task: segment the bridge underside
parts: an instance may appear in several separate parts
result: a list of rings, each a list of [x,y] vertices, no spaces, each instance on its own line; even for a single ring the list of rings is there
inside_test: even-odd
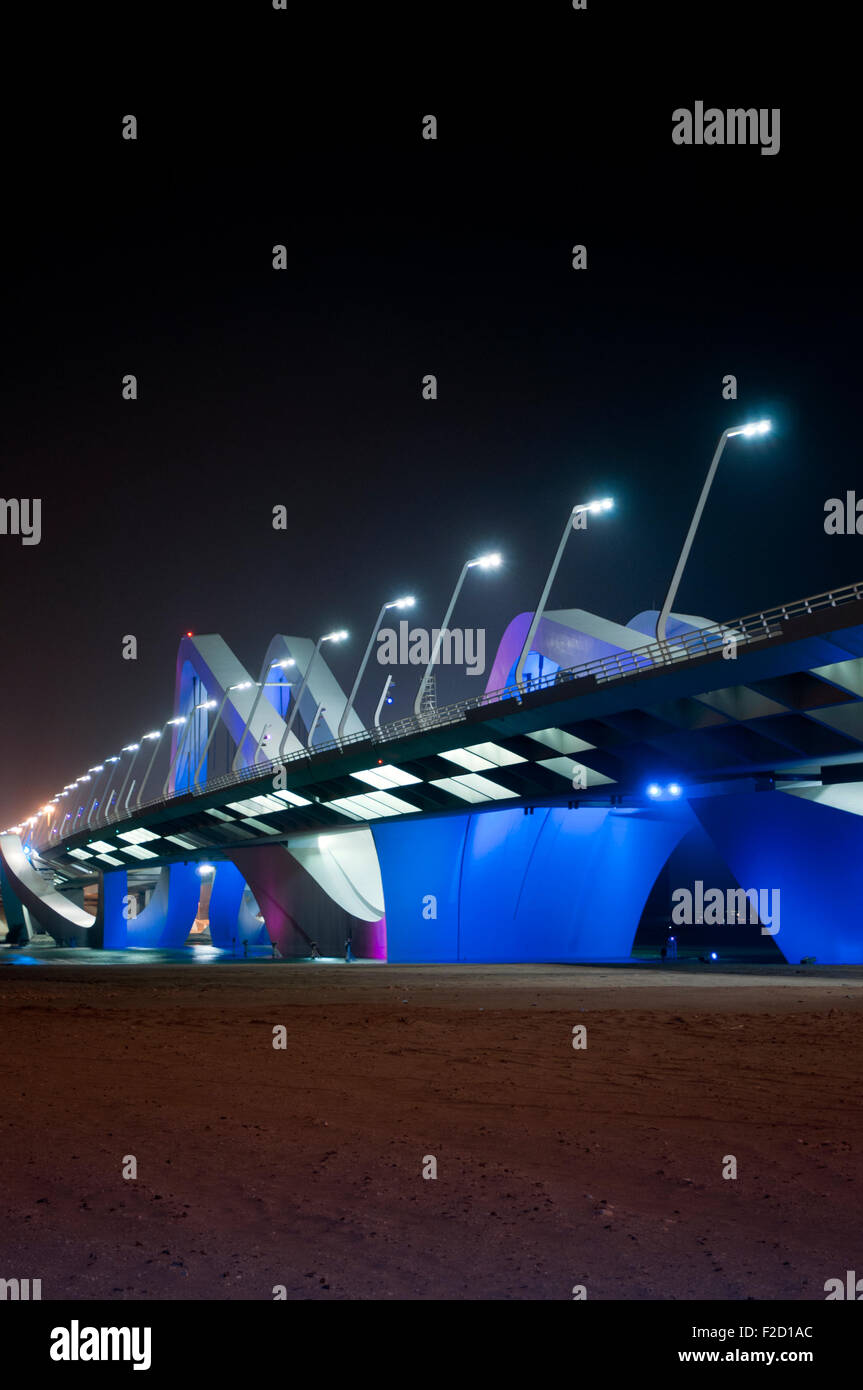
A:
[[[863,817],[780,791],[748,791],[700,797],[674,808],[537,808],[533,816],[514,810],[404,825],[384,824],[375,829],[386,893],[388,959],[393,962],[428,961],[526,962],[619,959],[629,957],[650,890],[676,846],[699,824],[741,888],[766,894],[777,915],[764,929],[789,964],[810,956],[823,963],[859,963],[863,958]],[[733,951],[735,925],[725,921],[715,931],[720,951]],[[676,932],[681,943],[686,940],[686,924]]]
[[[273,944],[285,956],[343,955],[349,940],[356,956],[394,961],[520,961],[621,959],[629,955],[651,891],[683,840],[702,844],[740,888],[776,898],[781,916],[771,941],[786,960],[863,961],[863,625],[858,621],[863,585],[745,627],[738,651],[714,638],[692,649],[623,648],[624,670],[599,664],[520,695],[504,689],[489,702],[396,724],[266,762],[158,797],[139,808],[106,800],[92,827],[67,812],[36,853],[12,832],[0,836],[0,886],[12,938],[25,939],[36,923],[59,940],[110,946],[182,946],[197,911],[202,860],[217,866],[209,912],[214,945]],[[49,870],[70,882],[75,874],[99,883],[98,910],[91,916],[55,890]],[[237,673],[216,639],[207,639],[209,660],[196,675],[222,689]],[[253,698],[245,688],[223,708],[262,745]],[[148,864],[153,893],[137,917],[130,909],[129,882]],[[202,768],[208,744],[189,761]],[[656,800],[657,782],[675,795]],[[265,714],[278,734],[277,710]],[[512,655],[502,644],[501,672]],[[313,692],[334,705],[332,690]]]
[[[212,857],[216,870],[209,910],[212,943],[220,947],[275,944],[283,956],[343,955],[349,939],[355,957],[400,962],[526,962],[624,959],[629,956],[650,891],[678,844],[696,828],[702,829],[740,887],[770,893],[782,910],[773,942],[789,963],[813,956],[820,962],[849,963],[863,961],[863,821],[855,799],[860,784],[842,790],[846,809],[801,791],[755,790],[752,784],[656,806],[545,806],[530,812],[521,807],[392,821],[326,838],[317,863],[276,843]],[[121,947],[180,947],[187,941],[198,903],[201,882],[195,862],[163,866],[149,903],[138,916],[130,915],[126,870],[101,875],[98,914],[90,916],[44,885],[10,835],[0,844],[3,896],[10,927],[23,918],[65,942]],[[250,913],[243,895],[247,885],[253,892],[259,914]],[[731,947],[731,924],[716,940]]]

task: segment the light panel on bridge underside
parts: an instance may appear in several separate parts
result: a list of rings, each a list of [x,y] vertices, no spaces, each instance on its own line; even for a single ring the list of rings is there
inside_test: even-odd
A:
[[[579,752],[592,750],[596,745],[558,728],[551,728],[528,733],[526,737],[545,746],[560,754],[569,755]]]
[[[116,867],[124,867],[124,861],[115,857],[114,855],[106,853],[101,853],[96,856],[100,861]]]
[[[173,834],[164,837],[169,841],[184,849],[192,849],[200,847],[195,841],[187,837],[177,834]]]
[[[127,854],[137,859],[152,859],[157,858],[157,855],[151,851],[139,845],[127,845],[118,847],[120,853]]]
[[[364,819],[375,819],[383,817],[418,812],[418,808],[387,792],[380,790],[353,796],[335,799],[324,804],[353,817]]]
[[[134,845],[146,843],[160,838],[159,835],[146,828],[142,827],[134,830],[122,832],[118,831],[117,834],[118,839],[125,840]]]
[[[227,803],[229,808],[237,812],[242,816],[258,816],[264,813],[281,812],[285,810],[284,803],[276,797],[266,794],[253,796],[242,801]]]
[[[309,799],[291,791],[283,790],[275,791],[273,795],[295,806],[301,807],[313,804]]]
[[[592,769],[572,758],[565,756],[561,756],[553,758],[541,759],[538,765],[558,774],[572,784],[574,774],[577,769],[585,773],[585,785],[589,786],[609,784],[613,784],[616,780]]]
[[[487,778],[476,774],[466,774],[462,776],[449,778],[433,779],[430,785],[437,787],[449,792],[464,801],[472,803],[506,799],[518,796],[518,794],[501,786]]]
[[[242,824],[253,830],[257,830],[270,835],[280,833],[279,829],[252,817],[242,817]]]
[[[354,778],[366,783],[379,790],[387,790],[395,786],[404,786],[421,783],[421,779],[396,766],[388,765],[383,765],[376,768],[349,774]]]
[[[497,768],[526,762],[525,757],[491,742],[487,742],[441,752],[440,757],[461,767],[470,773],[483,772]]]
[[[89,849],[104,853],[116,852],[119,847],[115,844],[99,840],[97,841],[88,841],[88,847]]]
[[[69,856],[72,857],[83,860],[88,860],[94,857],[91,853],[79,848],[75,848],[68,851]]]
[[[511,749],[493,742],[483,742],[478,744],[466,745],[464,751],[470,754],[481,757],[493,766],[504,767],[527,761],[525,757]]]

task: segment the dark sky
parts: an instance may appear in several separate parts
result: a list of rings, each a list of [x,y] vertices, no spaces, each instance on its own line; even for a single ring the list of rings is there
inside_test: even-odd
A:
[[[315,636],[335,625],[353,634],[332,665],[348,686],[380,603],[407,590],[417,595],[416,623],[438,624],[461,563],[491,547],[504,553],[503,571],[470,576],[455,622],[488,629],[489,662],[508,619],[535,603],[570,505],[613,494],[618,510],[568,550],[551,606],[583,606],[621,622],[661,601],[718,435],[725,426],[768,414],[776,427],[768,443],[728,445],[676,608],[721,620],[863,578],[860,538],[824,535],[824,501],[858,485],[857,159],[842,145],[842,116],[757,70],[645,62],[638,78],[623,82],[616,66],[613,15],[558,12],[547,45],[558,50],[579,22],[592,24],[547,73],[526,55],[531,82],[513,62],[401,74],[390,89],[368,65],[347,85],[308,75],[298,50],[274,86],[278,44],[259,83],[137,78],[104,94],[81,83],[57,113],[22,95],[5,171],[2,497],[42,497],[42,543],[31,548],[0,534],[4,669],[0,690],[0,826],[10,824],[171,712],[177,639],[184,630],[219,632],[255,673],[274,632]],[[701,99],[714,106],[782,107],[781,151],[773,158],[751,148],[673,146],[671,111]],[[447,672],[440,698],[473,692],[474,682]],[[421,117],[432,111],[440,120],[437,143],[420,139]],[[256,41],[269,43],[279,14],[257,15]],[[394,713],[408,712],[414,692],[403,670]],[[121,378],[136,373],[140,400],[121,400]],[[272,271],[273,244],[288,245],[289,270]],[[571,269],[572,244],[587,244],[588,271]],[[127,111],[140,121],[136,144],[119,136]],[[422,401],[421,378],[436,373],[440,399]],[[724,374],[738,376],[739,401],[721,400]],[[288,531],[272,530],[273,505],[289,507]],[[139,660],[122,660],[123,635],[138,636]],[[372,684],[359,702],[368,717]]]

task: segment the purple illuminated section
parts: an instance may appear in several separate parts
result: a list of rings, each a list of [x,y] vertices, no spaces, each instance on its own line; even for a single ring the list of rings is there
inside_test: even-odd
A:
[[[598,638],[547,615],[541,619],[531,648],[559,668],[564,669],[623,651],[627,647]],[[510,622],[503,635],[491,670],[486,690],[495,691],[514,684],[514,670],[534,614],[528,612],[520,614]],[[626,635],[626,629],[619,630]],[[612,629],[617,625],[609,624]]]
[[[297,861],[281,846],[263,846],[255,849],[232,851],[230,857],[254,895],[264,919],[268,936],[283,957],[304,959],[309,957],[312,941],[324,957],[344,956],[347,936],[351,935],[353,955],[360,959],[386,960],[386,919],[369,922],[354,917],[335,903]]]
[[[580,609],[570,609],[545,614],[539,623],[525,669],[526,673],[538,654],[551,672],[556,668],[566,670],[598,659],[647,646],[654,636],[657,612],[645,609],[624,626]],[[486,692],[501,690],[514,685],[514,671],[534,614],[527,612],[514,617],[504,632],[486,686]],[[668,619],[668,638],[711,625],[710,620],[671,614]]]
[[[366,943],[365,957],[374,960],[385,961],[387,957],[387,943],[386,920],[385,917],[376,922],[362,924]]]

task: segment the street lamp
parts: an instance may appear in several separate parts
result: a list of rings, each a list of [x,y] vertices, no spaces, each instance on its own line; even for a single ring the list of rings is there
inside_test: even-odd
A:
[[[687,535],[662,608],[657,619],[656,630],[657,641],[665,641],[667,620],[672,608],[692,545],[718,465],[728,439],[739,436],[750,438],[767,434],[771,429],[771,423],[768,419],[724,430],[720,438],[688,530]]]
[[[523,669],[542,616],[571,531],[575,529],[582,529],[576,519],[582,515],[603,513],[612,510],[614,503],[612,498],[606,498],[586,504],[578,504],[571,509],[555,556],[550,569],[536,610],[534,614],[521,652],[515,669],[515,681],[520,691],[524,691]]]
[[[57,816],[61,814],[62,810],[62,798],[67,795],[64,790],[55,795],[53,799],[56,804],[56,808],[54,817],[52,821],[49,837],[49,842],[54,835],[59,833],[62,822],[57,824]]]
[[[178,739],[176,752],[170,764],[168,772],[163,788],[163,797],[167,796],[170,782],[185,746],[187,738],[191,731],[195,722],[194,715],[199,709],[216,707],[216,700],[208,700],[196,704],[193,708],[192,714],[188,717],[180,717],[168,723],[184,726]]]
[[[96,796],[101,775],[105,770],[105,764],[95,765],[88,770],[90,774],[98,774],[93,786],[93,795],[87,815],[86,823],[88,826],[96,803]],[[63,796],[66,792],[58,794]]]
[[[230,693],[235,690],[250,689],[253,683],[249,680],[232,685],[226,688],[219,706],[195,772],[193,782],[196,788],[199,784],[199,776],[218,726],[226,702]]]
[[[326,641],[332,641],[336,642],[347,639],[348,635],[346,631],[340,630],[321,636],[318,640],[308,664],[299,692],[295,701],[280,744],[279,753],[279,758],[284,757],[284,750],[300,705],[302,697],[305,692],[313,665],[321,648],[322,643]]]
[[[431,653],[429,662],[422,677],[414,705],[414,713],[417,718],[420,714],[423,696],[434,666],[443,638],[444,632],[448,630],[448,625],[457,600],[468,571],[476,566],[485,569],[498,568],[502,562],[500,554],[494,553],[477,558],[465,563],[460,573]]]
[[[144,791],[166,728],[169,724],[165,724],[160,731],[149,732],[143,736],[143,741],[155,741],[153,750],[144,775],[141,782],[135,804],[136,811],[140,807]],[[127,798],[127,808],[131,793],[133,786]],[[176,721],[168,721],[173,724]]]
[[[108,794],[113,783],[116,766],[120,761],[120,756],[113,756],[105,759],[105,765],[112,765],[108,768],[109,774],[106,785],[103,800],[108,797]],[[103,823],[106,811],[103,804]],[[109,799],[107,809],[110,810],[110,801]],[[87,825],[89,825],[90,819],[88,815]]]
[[[245,740],[250,730],[262,696],[264,689],[278,686],[290,688],[290,682],[269,682],[265,680],[255,683],[258,687],[255,699],[247,722],[237,743],[234,757],[231,764],[231,773],[237,772],[237,767]],[[295,661],[292,657],[271,662],[266,674],[267,676],[274,668],[284,668],[295,665]],[[256,748],[253,762],[257,760],[257,750]]]
[[[178,729],[176,748],[173,756],[170,761],[167,775],[162,787],[162,798],[168,797],[171,780],[185,744],[186,737],[192,721],[185,716],[180,716],[167,722]]]
[[[54,797],[43,807],[46,816],[46,820],[43,835],[43,843],[50,843],[51,836],[53,832],[53,823],[56,818],[58,810],[58,798]]]
[[[84,782],[89,783],[92,779],[89,774],[85,774],[77,779],[72,785],[72,789],[79,788]],[[86,804],[86,792],[85,795],[85,801],[79,805],[73,819],[75,826],[77,821],[83,813]]]
[[[125,778],[117,795],[118,816],[114,819],[118,819],[122,812],[122,797],[128,783],[141,746],[139,742],[123,747],[122,752],[132,752],[134,755],[131,760],[128,767]]]
[[[374,626],[364,655],[359,667],[358,672],[338,726],[337,738],[341,740],[349,716],[351,711],[377,635],[384,616],[385,612],[393,608],[403,609],[413,607],[416,601],[411,595],[383,604]]]

